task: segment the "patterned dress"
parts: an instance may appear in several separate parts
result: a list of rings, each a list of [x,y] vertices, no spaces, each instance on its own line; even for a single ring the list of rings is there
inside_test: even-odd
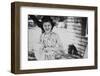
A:
[[[52,32],[48,33],[50,34],[43,33],[41,36],[40,42],[42,46],[41,49],[41,56],[42,60],[54,60],[58,54],[60,57],[61,55],[62,48],[59,37],[56,33]]]

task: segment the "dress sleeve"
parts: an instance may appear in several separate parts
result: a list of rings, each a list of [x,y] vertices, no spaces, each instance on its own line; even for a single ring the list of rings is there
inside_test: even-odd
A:
[[[57,53],[62,53],[60,52],[64,53],[63,44],[61,42],[59,35],[55,34],[56,42],[56,47],[55,48]]]
[[[63,47],[63,45],[61,41],[59,36],[57,34],[56,36],[57,44],[56,45],[56,49],[55,56],[56,58],[60,58],[60,57],[65,55],[65,51]]]
[[[44,45],[43,44],[44,35],[43,33],[40,37],[40,40],[39,44],[41,45],[41,49],[43,49]]]
[[[43,44],[44,34],[41,34],[40,39],[40,44]]]
[[[63,48],[63,46],[59,36],[56,34],[56,38],[58,46],[58,47]]]

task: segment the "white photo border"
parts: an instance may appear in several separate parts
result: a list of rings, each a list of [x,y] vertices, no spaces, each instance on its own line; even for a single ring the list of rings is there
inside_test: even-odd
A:
[[[88,10],[72,9],[66,9],[58,8],[60,9],[55,8],[51,8],[39,7],[29,7],[24,6],[20,8],[20,69],[22,70],[33,69],[37,69],[52,68],[70,67],[74,67],[87,66],[93,66],[95,65],[94,60],[95,62],[94,55],[95,57],[94,53],[95,53],[94,47],[95,49],[94,45],[95,47],[94,38],[95,35],[94,30],[95,32],[94,28],[95,24],[94,26],[95,22],[94,21],[95,17],[95,13],[94,10]],[[61,60],[57,60],[41,61],[28,61],[28,38],[27,40],[28,36],[28,20],[27,22],[28,18],[28,14],[37,15],[50,15],[54,16],[52,15],[56,16],[54,15],[61,16],[73,16],[88,17],[88,58],[86,59],[75,59]]]

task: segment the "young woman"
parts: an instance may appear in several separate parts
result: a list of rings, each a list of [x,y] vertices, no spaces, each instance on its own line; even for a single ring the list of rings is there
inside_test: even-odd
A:
[[[56,33],[52,32],[52,30],[54,26],[54,24],[51,18],[49,17],[51,16],[44,16],[42,19],[42,28],[41,26],[42,30],[42,34],[40,38],[40,45],[41,43],[40,53],[41,57],[40,55],[42,61],[43,60],[48,60],[61,59],[62,55],[64,54],[62,45],[60,41],[59,37]]]

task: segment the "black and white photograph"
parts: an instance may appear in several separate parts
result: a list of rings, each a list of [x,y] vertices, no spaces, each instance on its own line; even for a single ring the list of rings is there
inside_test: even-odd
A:
[[[37,73],[48,72],[67,71],[80,70],[93,69],[97,69],[97,53],[98,55],[97,48],[97,22],[97,7],[89,6],[68,5],[53,4],[41,3],[40,3],[18,2],[15,2],[11,4],[12,6],[11,11],[12,9],[12,20],[11,18],[12,24],[12,36],[11,34],[12,40],[11,60],[12,72],[19,74],[28,73]]]
[[[68,16],[63,16],[47,15],[40,15],[28,14],[28,20],[27,24],[28,28],[27,27],[28,31],[28,61],[32,61],[47,60],[58,60],[75,59],[84,59],[88,58],[88,17]]]

